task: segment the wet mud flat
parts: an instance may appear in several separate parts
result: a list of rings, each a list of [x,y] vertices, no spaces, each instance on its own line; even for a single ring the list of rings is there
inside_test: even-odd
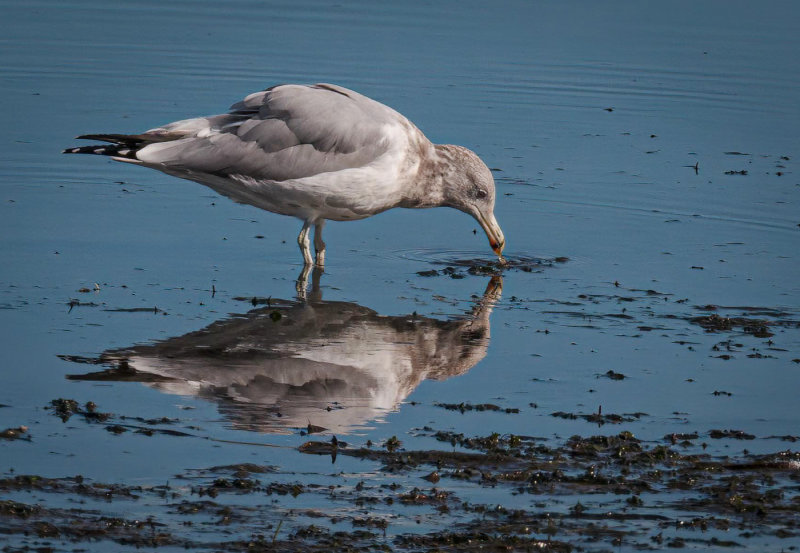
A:
[[[472,436],[425,427],[414,431],[434,439],[442,447],[423,450],[405,449],[396,436],[379,443],[348,444],[336,439],[310,439],[288,454],[314,455],[335,471],[337,458],[356,459],[370,479],[354,473],[334,472],[323,482],[314,476],[286,473],[277,467],[248,463],[184,471],[162,485],[150,486],[95,481],[88,475],[55,478],[7,473],[0,478],[0,532],[4,537],[3,552],[131,549],[222,551],[567,551],[660,550],[674,548],[731,550],[765,541],[782,542],[785,551],[795,551],[800,529],[800,452],[716,456],[704,453],[706,442],[717,439],[747,440],[757,438],[730,432],[666,435],[661,441],[646,443],[624,430],[614,435],[570,437],[558,445],[534,436],[489,434]],[[54,416],[80,416],[85,424],[104,424],[109,432],[167,433],[177,439],[199,435],[197,431],[178,432],[182,421],[147,420],[104,414],[69,401],[55,400],[50,407]],[[471,488],[490,491],[496,502],[471,502],[460,495]],[[519,497],[534,499],[533,507],[519,508]],[[306,508],[292,508],[289,499],[301,499]]]
[[[714,425],[691,413],[616,409],[613,403],[544,409],[538,396],[507,398],[476,394],[480,401],[456,400],[458,392],[435,401],[405,400],[423,379],[460,377],[487,354],[490,316],[521,314],[533,327],[525,330],[533,336],[612,336],[619,341],[655,341],[686,365],[714,363],[702,402],[712,404],[737,399],[743,387],[730,381],[725,366],[746,367],[757,373],[765,363],[778,364],[784,372],[797,370],[796,334],[800,326],[796,311],[776,307],[710,305],[661,290],[630,288],[613,281],[600,290],[587,287],[556,298],[501,296],[503,277],[466,262],[449,264],[487,291],[465,303],[469,317],[444,320],[422,315],[383,316],[353,302],[296,301],[231,295],[233,301],[251,311],[215,321],[202,330],[148,344],[110,350],[94,358],[62,355],[73,369],[92,365],[90,373],[66,376],[74,381],[147,385],[168,393],[188,394],[183,382],[201,383],[203,401],[215,402],[234,427],[251,432],[252,440],[234,443],[212,426],[175,411],[156,416],[114,411],[99,391],[95,402],[56,397],[41,409],[49,420],[62,424],[67,443],[100,428],[121,442],[152,439],[214,442],[225,448],[242,448],[241,463],[192,467],[184,458],[165,482],[98,479],[92,475],[30,474],[19,468],[0,473],[0,532],[4,552],[85,550],[314,551],[658,551],[666,549],[796,551],[800,535],[800,457],[798,432],[752,430],[751,426]],[[310,344],[344,343],[355,327],[359,344],[408,344],[423,334],[452,347],[420,360],[419,369],[396,394],[404,411],[427,410],[433,423],[393,427],[392,433],[354,431],[362,422],[335,418],[354,410],[367,418],[377,416],[373,406],[363,411],[331,400],[348,389],[340,387],[300,409],[298,393],[276,396],[274,405],[251,405],[278,378],[269,368]],[[594,387],[653,386],[648,373],[628,363],[582,375],[579,381]],[[5,450],[37,444],[36,421],[21,420],[0,433]],[[325,375],[362,382],[366,374],[326,357]],[[287,432],[292,439],[278,446],[262,434]],[[528,273],[529,261],[512,262],[508,275]],[[558,435],[558,424],[580,425],[579,433]],[[333,389],[307,379],[296,390]],[[420,284],[435,276],[450,280],[453,273],[438,270],[436,275],[418,275]],[[509,431],[521,417],[529,421],[526,432]],[[313,470],[295,470],[300,460],[313,463]],[[238,367],[226,381],[225,364]],[[317,368],[293,365],[294,374]],[[549,379],[525,378],[546,387]],[[394,363],[405,350],[392,350]],[[682,386],[700,386],[689,377]]]

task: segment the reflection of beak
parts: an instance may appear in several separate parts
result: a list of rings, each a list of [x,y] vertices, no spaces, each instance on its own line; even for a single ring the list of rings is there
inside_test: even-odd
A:
[[[502,294],[503,282],[502,276],[496,275],[491,277],[490,281],[488,284],[483,297],[491,301],[495,301],[499,300]]]
[[[491,278],[481,299],[476,304],[472,311],[472,314],[475,320],[483,317],[488,329],[488,319],[496,302],[500,300],[502,294],[503,282],[502,276],[494,274]]]
[[[500,257],[505,245],[505,238],[492,212],[489,215],[487,219],[480,211],[476,211],[476,218],[481,225],[489,240],[491,248]]]

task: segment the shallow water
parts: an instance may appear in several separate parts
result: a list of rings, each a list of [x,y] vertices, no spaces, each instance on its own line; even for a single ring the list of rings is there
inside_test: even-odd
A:
[[[574,435],[615,435],[624,430],[653,445],[674,432],[700,435],[686,450],[724,458],[797,449],[800,372],[800,302],[798,145],[800,72],[799,8],[793,3],[510,3],[500,10],[486,3],[380,4],[219,4],[2,2],[0,198],[0,429],[25,425],[31,440],[0,441],[0,471],[59,478],[81,474],[98,482],[153,486],[217,466],[251,462],[273,467],[269,480],[350,486],[422,486],[418,473],[389,473],[375,460],[297,453],[310,423],[357,447],[397,437],[407,451],[445,447],[422,428],[481,436],[533,435],[554,446]],[[294,297],[301,259],[295,243],[299,222],[232,203],[197,184],[102,159],[58,154],[78,133],[136,132],[188,116],[220,112],[248,93],[279,82],[337,82],[388,104],[412,119],[433,141],[470,146],[493,168],[498,190],[496,215],[507,237],[511,267],[493,281],[489,270],[467,270],[493,261],[490,249],[471,219],[453,210],[391,211],[368,220],[327,226],[328,266],[305,302]],[[531,496],[465,480],[443,479],[438,486],[473,504],[565,511],[579,502],[594,511],[609,510],[617,499],[596,494]],[[115,433],[75,416],[65,423],[44,408],[55,397],[91,401],[126,425],[163,417],[178,421],[164,426],[190,435]],[[440,531],[468,515],[446,516],[429,506],[406,508],[382,504],[371,512],[388,521],[386,543],[402,533]],[[297,512],[326,512],[312,523],[346,528],[358,508],[307,493],[284,499],[284,533],[310,522]],[[780,551],[792,538],[764,531],[749,539],[725,530],[743,549]],[[715,314],[760,320],[708,332],[697,318]],[[117,515],[132,519],[158,510],[153,499],[115,506]],[[688,515],[662,497],[648,510],[678,521]],[[621,424],[551,416],[559,412],[576,415],[619,414]],[[712,438],[711,430],[741,430],[756,439]],[[796,472],[782,488],[787,503],[797,502]],[[446,409],[460,405],[496,404],[500,411]],[[574,536],[563,541],[601,550],[612,541],[587,544]],[[85,546],[106,551],[107,540]]]

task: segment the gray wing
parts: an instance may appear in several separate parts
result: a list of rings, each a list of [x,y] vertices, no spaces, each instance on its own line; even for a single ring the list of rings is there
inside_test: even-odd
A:
[[[168,168],[223,175],[239,174],[259,179],[277,181],[307,177],[320,173],[364,166],[384,154],[390,145],[385,126],[402,123],[406,119],[386,106],[350,90],[327,84],[311,85],[280,85],[251,95],[232,106],[228,114],[176,122],[150,131],[141,136],[152,136],[154,140],[136,152],[136,158],[148,164],[162,164]]]

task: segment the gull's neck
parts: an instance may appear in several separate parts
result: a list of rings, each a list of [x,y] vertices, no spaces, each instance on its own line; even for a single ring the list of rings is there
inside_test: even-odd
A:
[[[416,146],[414,154],[419,156],[419,164],[416,174],[408,184],[400,207],[417,208],[439,207],[448,205],[445,193],[448,181],[453,173],[458,170],[458,161],[462,154],[460,146],[435,144],[429,143]]]

